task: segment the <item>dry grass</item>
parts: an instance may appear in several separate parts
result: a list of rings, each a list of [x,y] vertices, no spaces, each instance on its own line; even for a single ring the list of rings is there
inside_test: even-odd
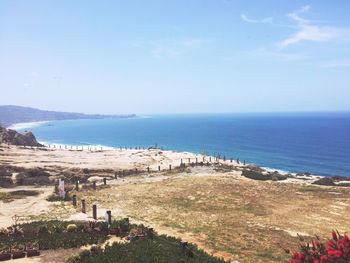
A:
[[[282,262],[288,258],[279,245],[293,249],[297,248],[298,239],[296,233],[310,236],[317,235],[327,237],[332,229],[337,229],[341,232],[349,231],[350,224],[347,219],[350,215],[350,192],[345,188],[310,186],[272,182],[259,182],[251,180],[244,180],[226,176],[190,176],[178,177],[174,176],[166,180],[154,182],[138,182],[114,186],[108,189],[101,189],[95,192],[89,191],[79,192],[77,197],[86,199],[88,204],[97,203],[99,207],[112,209],[113,215],[128,216],[137,221],[153,225],[163,232],[176,235],[195,242],[208,251],[227,258],[234,258],[242,262],[274,262]]]
[[[16,191],[0,192],[0,201],[7,202],[11,202],[15,200],[16,199],[20,199],[25,198],[29,196],[37,196],[41,193],[40,192],[32,190],[14,190]]]

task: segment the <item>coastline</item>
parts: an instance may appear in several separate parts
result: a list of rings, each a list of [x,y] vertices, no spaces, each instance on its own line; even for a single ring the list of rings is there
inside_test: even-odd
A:
[[[208,133],[208,137],[216,138],[213,140],[207,137],[205,132],[197,138],[198,130],[196,134],[191,130],[184,132],[183,130],[181,136],[174,135],[173,131],[168,129],[162,129],[167,123],[172,125],[179,123],[167,118],[165,124],[163,119],[152,118],[152,121],[136,123],[128,121],[124,121],[110,124],[110,122],[97,122],[83,121],[79,130],[76,122],[47,121],[30,122],[18,123],[10,126],[10,129],[15,129],[22,132],[26,129],[31,129],[36,135],[35,128],[41,126],[37,132],[42,135],[36,139],[42,144],[65,148],[78,147],[85,149],[95,148],[110,149],[119,149],[120,146],[152,146],[154,142],[160,142],[161,148],[166,149],[180,151],[187,151],[195,153],[206,153],[213,156],[218,155],[236,159],[246,160],[249,164],[258,166],[272,172],[277,171],[282,174],[292,174],[309,172],[315,175],[319,175],[325,177],[343,176],[350,177],[349,171],[347,162],[344,162],[347,156],[346,154],[340,159],[331,154],[325,157],[324,153],[309,151],[310,147],[297,147],[302,143],[298,142],[294,151],[294,141],[290,139],[291,147],[279,147],[283,150],[275,151],[271,151],[270,143],[261,146],[259,140],[255,142],[254,137],[249,141],[243,136],[236,138],[232,135],[217,139],[216,134]],[[138,129],[145,129],[146,136],[139,132]],[[135,120],[144,118],[146,116],[137,116]],[[104,134],[99,137],[90,135],[100,134]],[[188,145],[182,140],[190,140]],[[329,143],[322,148],[334,145]],[[295,141],[298,141],[298,137],[295,137]],[[161,129],[160,133],[156,129]],[[221,149],[217,152],[215,149]],[[276,144],[274,141],[271,145]],[[231,140],[231,143],[226,143]],[[170,133],[169,137],[166,136]]]
[[[0,163],[7,171],[9,180],[20,171],[23,177],[27,173],[38,172],[37,184],[25,185],[14,185],[0,190],[6,192],[27,189],[40,192],[38,196],[26,197],[6,203],[1,203],[3,211],[0,215],[0,227],[8,227],[14,214],[21,216],[24,221],[46,220],[50,219],[92,221],[92,205],[97,204],[98,218],[104,218],[105,211],[110,210],[114,218],[119,219],[129,217],[130,221],[152,227],[161,233],[177,237],[196,244],[206,251],[227,259],[239,259],[241,263],[250,262],[249,258],[253,256],[267,262],[265,257],[255,252],[273,248],[280,258],[283,254],[276,244],[283,241],[286,246],[299,243],[297,233],[310,238],[316,234],[324,236],[335,228],[342,232],[347,231],[348,227],[350,193],[346,187],[316,185],[312,183],[320,177],[309,175],[295,175],[284,180],[266,180],[252,179],[242,174],[247,170],[261,172],[260,168],[229,160],[214,160],[214,156],[158,149],[93,149],[87,150],[62,148],[27,147],[2,144],[0,148]],[[81,187],[79,191],[71,191],[81,200],[86,200],[87,210],[85,214],[70,202],[49,202],[47,199],[53,191],[53,182],[58,179],[63,179],[69,188],[73,188],[77,180]],[[263,237],[264,242],[253,242],[248,256],[246,246],[253,231]],[[242,252],[231,251],[232,247],[244,248]],[[92,189],[93,181],[97,185],[96,189]],[[185,169],[181,169],[181,163],[185,163]],[[36,180],[32,175],[29,180]],[[50,179],[51,184],[45,184]],[[205,163],[201,164],[204,157]]]
[[[20,130],[27,129],[40,126],[52,122],[50,121],[37,121],[33,122],[28,122],[16,123],[12,124],[6,128],[9,129],[16,130],[16,131]]]
[[[278,182],[285,183],[312,183],[322,178],[326,178],[326,176],[306,173],[293,173],[271,168],[258,166],[251,163],[240,161],[220,158],[216,160],[217,156],[196,153],[185,151],[180,151],[165,149],[134,147],[111,147],[99,145],[79,145],[55,144],[49,144],[46,142],[38,141],[45,146],[46,151],[45,155],[40,151],[41,147],[34,147],[26,148],[33,150],[33,154],[29,158],[32,160],[23,160],[24,163],[28,164],[32,167],[40,167],[43,162],[45,165],[56,166],[60,165],[61,160],[69,160],[75,157],[75,161],[68,161],[76,167],[82,166],[86,168],[93,169],[97,167],[100,169],[114,169],[113,160],[115,160],[116,165],[121,164],[127,168],[131,168],[135,166],[140,168],[147,169],[142,163],[146,160],[141,159],[141,163],[136,162],[138,158],[134,159],[133,156],[139,154],[149,158],[154,155],[157,156],[157,152],[161,152],[163,156],[164,160],[157,157],[153,157],[155,163],[151,164],[152,169],[157,170],[159,165],[164,170],[170,165],[174,168],[179,167],[182,161],[189,166],[188,157],[193,162],[205,160],[206,164],[210,158],[212,164],[218,164],[227,166],[233,169],[239,168],[240,172],[246,168],[257,170],[263,175],[272,174],[281,174],[287,178]],[[11,146],[15,156],[25,152],[25,148],[21,146]],[[22,163],[18,159],[17,164]]]

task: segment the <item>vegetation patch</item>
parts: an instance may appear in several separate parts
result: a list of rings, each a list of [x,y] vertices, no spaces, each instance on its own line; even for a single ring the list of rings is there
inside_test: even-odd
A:
[[[45,250],[49,249],[68,248],[78,247],[89,244],[99,244],[107,239],[106,233],[99,231],[96,229],[91,229],[87,223],[79,222],[68,222],[53,220],[50,221],[38,221],[29,223],[14,225],[5,229],[0,229],[0,252],[12,249],[19,249],[23,248],[29,244],[36,246],[40,249]],[[75,224],[75,228],[71,226]]]
[[[40,194],[40,192],[39,191],[29,190],[16,190],[18,191],[4,192],[0,192],[0,201],[7,202],[11,202],[15,200],[16,199],[20,199],[24,198],[28,196],[36,196]]]
[[[77,255],[74,256],[67,262],[72,263],[106,263],[153,262],[177,262],[200,263],[223,263],[227,261],[209,255],[202,250],[198,249],[195,245],[189,244],[175,238],[163,235],[158,236],[156,235],[152,238],[140,239],[125,243],[115,243],[110,246],[106,246],[104,250],[99,247],[94,247],[90,250],[86,250]]]
[[[287,176],[279,174],[278,172],[268,173],[264,173],[260,171],[254,170],[250,170],[246,169],[242,171],[242,175],[248,178],[256,180],[262,180],[266,181],[267,180],[278,181],[287,179]]]

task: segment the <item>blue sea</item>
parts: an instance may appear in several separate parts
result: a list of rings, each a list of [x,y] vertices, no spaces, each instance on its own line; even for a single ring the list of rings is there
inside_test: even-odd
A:
[[[99,145],[115,147],[146,147],[155,145],[167,149],[200,153],[206,152],[212,155],[219,154],[228,158],[237,158],[259,166],[296,173],[309,172],[315,174],[333,176],[337,175],[350,176],[350,113],[302,113],[298,114],[212,114],[190,115],[163,115],[122,119],[78,120],[54,121],[46,123],[30,128],[41,142],[71,145]]]

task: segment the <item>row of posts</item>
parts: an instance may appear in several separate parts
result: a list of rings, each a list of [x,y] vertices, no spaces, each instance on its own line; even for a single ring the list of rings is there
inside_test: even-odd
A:
[[[74,150],[72,149],[79,150],[84,150],[84,146],[75,146],[69,145],[71,146],[63,145],[57,145],[57,148],[55,144],[53,144],[52,147],[54,149],[67,149]],[[131,148],[125,147],[120,147],[122,146],[118,147],[121,150],[125,149],[126,151],[127,149],[134,150],[144,150],[147,148],[143,147],[129,147]],[[87,146],[87,150],[93,151],[93,147],[95,151],[98,150],[98,147],[102,152],[103,148],[104,147],[91,146]],[[51,144],[50,145],[49,143],[48,148],[51,148]],[[23,146],[25,147],[26,145],[24,144]]]
[[[97,206],[95,203],[92,207],[92,211],[93,219],[96,220],[97,220]],[[105,217],[107,222],[110,224],[111,222],[111,216],[112,218],[111,211],[107,209]],[[86,200],[84,199],[82,200],[81,201],[81,209],[82,213],[86,213]],[[72,202],[74,207],[78,206],[77,205],[77,199],[76,195],[73,195],[73,197]]]
[[[134,147],[136,148],[130,147],[130,149],[141,150],[141,149],[145,150],[145,147]],[[219,161],[221,158],[220,154],[217,155],[219,156],[214,157],[215,161]],[[237,157],[236,161],[239,165],[240,163],[240,159],[238,158]],[[129,148],[125,147],[120,147],[120,150],[124,149],[126,150]],[[226,161],[226,157],[224,156],[222,157],[223,161]],[[62,150],[63,146],[59,145],[58,148]],[[209,158],[209,162],[211,162],[212,161],[212,157],[210,156]],[[79,150],[79,146],[75,146],[76,150]],[[88,150],[92,151],[92,147],[88,147]],[[66,145],[63,147],[68,150],[68,146]],[[230,162],[232,163],[233,159],[234,158],[230,158]],[[243,162],[244,166],[246,164],[245,159]],[[196,163],[198,163],[198,158],[194,158],[196,159]],[[71,150],[72,148],[73,150],[73,146],[69,146]],[[205,157],[203,157],[203,162],[205,162]],[[190,158],[188,158],[188,163],[190,163]],[[171,165],[169,165],[169,170],[171,170]],[[53,145],[53,148],[56,148],[56,145]],[[84,149],[82,145],[81,148],[82,151]],[[101,152],[103,148],[104,147],[100,147]],[[49,143],[48,147],[51,148],[51,146]],[[181,160],[181,164],[183,164],[182,159]],[[97,147],[95,147],[95,150],[97,150]],[[158,170],[160,171],[160,169],[158,166]],[[26,147],[25,143],[23,146]],[[148,170],[149,172],[149,167]],[[33,148],[32,146],[31,148]],[[137,169],[136,170],[137,172]]]
[[[81,199],[81,205],[82,213],[86,213],[86,202],[84,198],[82,201]],[[93,205],[92,209],[93,211],[93,219],[97,220],[97,205]],[[77,207],[77,196],[73,194],[72,199],[73,206]],[[107,211],[106,214],[107,219],[110,224],[111,221],[111,211]],[[79,181],[76,181],[75,188],[76,191],[79,191]],[[95,191],[96,189],[96,182],[94,181],[92,186]],[[103,184],[106,185],[107,181],[105,177],[103,179]],[[179,166],[184,166],[183,160],[181,158],[181,165]],[[171,164],[169,164],[169,170],[173,169],[172,168]],[[191,163],[191,159],[189,157],[187,162]],[[60,185],[59,183],[61,189],[62,186],[62,182],[60,179]],[[148,166],[146,171],[150,172],[150,170]],[[213,161],[212,160],[210,156],[209,158],[209,162]],[[158,166],[158,171],[161,171],[160,166]],[[123,176],[125,174],[124,169],[122,172]],[[196,158],[196,165],[198,162],[198,158]],[[203,162],[205,162],[205,157],[203,157]],[[240,163],[239,159],[237,159],[237,163]],[[226,159],[224,156],[223,160],[225,161]],[[232,162],[233,160],[231,157],[230,161]],[[215,157],[217,162],[217,158],[219,157]],[[135,171],[137,174],[137,169]],[[64,181],[63,183],[63,188],[64,186]],[[245,166],[245,162],[244,160],[244,164]],[[194,164],[193,162],[192,165]]]
[[[145,150],[145,147],[131,147],[128,149],[133,150],[131,149],[140,150]],[[221,157],[219,153],[215,158],[215,161],[217,161],[222,158]],[[70,147],[70,149],[73,149],[73,146],[69,146],[65,145],[64,144],[64,148],[67,149]],[[129,148],[127,147],[121,147],[120,145],[119,149],[121,150],[125,149],[126,150]],[[226,161],[226,157],[224,156],[223,156],[222,160]],[[78,150],[79,150],[79,146],[75,146],[75,149]],[[61,149],[63,148],[63,146],[59,145],[58,148]],[[93,148],[88,146],[88,150],[93,150],[91,149]],[[238,163],[240,163],[239,157],[237,160]],[[85,149],[83,148],[85,147],[81,146],[81,150]],[[211,162],[211,157],[209,157],[209,162]],[[100,147],[101,152],[103,149],[103,147]],[[53,148],[56,148],[56,145],[53,145]],[[231,163],[233,159],[231,157],[230,159]],[[51,146],[49,143],[48,147],[51,148]],[[205,157],[204,156],[203,159],[203,163],[205,159]],[[97,148],[95,145],[95,150],[97,150]],[[198,161],[196,157],[196,159],[196,164]],[[188,158],[189,160],[189,164],[190,162],[190,158]],[[182,158],[181,161],[182,163]],[[24,146],[25,148],[25,145]],[[245,164],[245,161],[244,162]]]

